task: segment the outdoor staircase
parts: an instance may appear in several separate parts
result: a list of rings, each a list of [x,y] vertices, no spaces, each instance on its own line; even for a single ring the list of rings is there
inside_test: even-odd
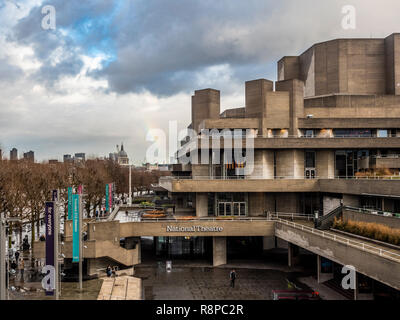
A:
[[[337,218],[342,215],[343,206],[338,206],[327,214],[318,218],[316,222],[316,228],[322,230],[329,230],[333,224],[335,216]]]
[[[104,278],[101,289],[98,296],[97,300],[142,300],[142,279],[129,276],[122,276],[120,277],[116,277]]]

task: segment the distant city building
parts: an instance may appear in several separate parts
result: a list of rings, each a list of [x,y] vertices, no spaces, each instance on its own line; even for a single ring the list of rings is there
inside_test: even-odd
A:
[[[30,151],[23,154],[23,159],[27,161],[34,162],[34,152],[32,151]]]
[[[49,160],[49,164],[57,164],[60,162],[56,159],[51,159],[53,160]]]
[[[2,159],[2,149],[0,149],[0,162]]]
[[[123,143],[121,143],[121,149],[117,144],[117,152],[109,154],[109,159],[113,161],[118,163],[120,165],[129,165],[129,158],[125,150],[124,149]]]
[[[68,162],[72,162],[73,160],[72,156],[69,154],[65,154],[63,157],[63,161],[64,163]]]
[[[10,160],[18,160],[18,150],[15,148],[13,148],[10,152]]]
[[[74,158],[74,160],[78,160],[85,161],[85,153],[75,153]]]

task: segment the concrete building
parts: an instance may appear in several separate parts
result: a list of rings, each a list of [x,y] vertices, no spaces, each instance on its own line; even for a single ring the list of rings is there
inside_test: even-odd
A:
[[[341,286],[343,266],[354,266],[355,287],[350,294],[357,300],[362,293],[358,289],[369,287],[369,294],[379,293],[380,287],[385,294],[400,298],[400,247],[331,230],[326,222],[339,215],[359,221],[370,221],[399,229],[400,203],[400,64],[400,35],[394,34],[385,39],[357,39],[335,40],[314,45],[299,57],[284,57],[278,63],[278,82],[261,79],[246,81],[244,107],[221,111],[219,90],[213,89],[196,90],[192,98],[191,111],[192,121],[188,128],[196,131],[196,135],[182,140],[176,163],[171,168],[172,176],[160,177],[159,184],[173,201],[174,208],[164,207],[165,217],[129,219],[129,205],[113,215],[120,218],[100,222],[88,221],[87,226],[88,239],[84,253],[87,260],[87,274],[95,274],[114,260],[124,267],[140,264],[150,250],[160,260],[180,259],[207,259],[213,267],[229,264],[233,259],[261,258],[264,252],[277,247],[286,248],[289,269],[299,262],[300,247],[315,257],[315,273],[318,283],[333,280]],[[35,257],[44,256],[44,244],[38,242],[33,249]],[[66,259],[72,259],[71,241],[65,241]],[[70,236],[72,221],[66,223],[66,240]],[[149,237],[153,239],[147,250],[144,244]],[[331,271],[322,272],[328,264]]]
[[[74,161],[85,161],[85,153],[75,153],[74,157]]]
[[[395,188],[391,177],[400,177],[400,42],[400,34],[394,34],[384,39],[339,39],[316,44],[299,56],[282,58],[278,63],[278,81],[274,83],[264,78],[245,82],[245,107],[220,111],[220,91],[213,89],[196,90],[192,98],[192,122],[190,127],[199,134],[198,138],[184,141],[178,157],[178,162],[191,153],[190,160],[191,168],[185,167],[186,174],[190,179],[180,180],[172,178],[164,178],[161,183],[184,208],[189,198],[196,216],[262,216],[268,211],[289,212],[324,215],[341,203],[358,207],[368,207],[391,212],[400,212],[400,192]],[[246,175],[243,169],[250,164],[227,158],[221,143],[221,147],[203,146],[207,132],[231,132],[234,139],[238,134],[243,136],[243,153],[245,153],[245,130],[255,136],[254,145],[253,170]],[[388,178],[383,189],[374,181],[360,179],[380,176]],[[192,154],[205,162],[194,163]],[[193,140],[197,140],[196,147],[199,153],[193,152]]]
[[[18,160],[18,150],[15,148],[13,148],[10,152],[10,160]]]
[[[70,154],[66,154],[64,155],[63,156],[63,162],[65,163],[69,162],[73,162],[73,158],[72,157]]]
[[[118,163],[120,165],[129,165],[129,158],[125,150],[124,149],[123,143],[121,143],[121,149],[117,144],[116,149],[117,147],[117,152],[109,154],[109,159],[113,161]]]
[[[34,161],[34,152],[32,151],[30,151],[23,154],[23,159],[30,162],[34,163],[35,159]]]

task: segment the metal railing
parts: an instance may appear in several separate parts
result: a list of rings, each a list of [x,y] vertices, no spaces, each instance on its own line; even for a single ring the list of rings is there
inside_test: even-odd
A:
[[[360,212],[365,214],[378,215],[386,217],[389,217],[400,218],[400,213],[393,212],[383,211],[379,209],[369,208],[363,208],[348,206],[344,206],[344,210],[345,209],[353,211]]]
[[[316,180],[320,179],[341,180],[400,180],[400,175],[385,175],[383,176],[354,176],[350,177],[340,176],[328,177],[330,176],[316,176],[313,178],[308,178],[301,176],[277,176],[273,177],[257,176],[193,176],[169,176],[159,177],[160,181],[177,180]]]
[[[400,254],[390,251],[371,245],[344,237],[328,232],[323,231],[310,227],[289,221],[278,218],[274,219],[280,223],[293,227],[293,228],[308,232],[322,237],[323,238],[329,239],[339,243],[344,244],[350,247],[356,248],[366,252],[372,253],[388,259],[393,260],[400,263]]]
[[[273,219],[266,217],[239,217],[241,216],[233,217],[226,217],[222,216],[218,217],[209,217],[205,218],[193,216],[193,218],[192,219],[188,218],[180,218],[182,219],[176,218],[142,218],[141,217],[140,222],[211,222],[232,221],[273,221]]]

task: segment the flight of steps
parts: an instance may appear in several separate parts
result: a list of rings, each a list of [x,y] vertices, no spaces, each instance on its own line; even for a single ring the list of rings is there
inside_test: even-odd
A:
[[[142,283],[141,279],[129,276],[121,276],[117,277],[104,278],[101,289],[98,296],[98,300],[142,300]]]

